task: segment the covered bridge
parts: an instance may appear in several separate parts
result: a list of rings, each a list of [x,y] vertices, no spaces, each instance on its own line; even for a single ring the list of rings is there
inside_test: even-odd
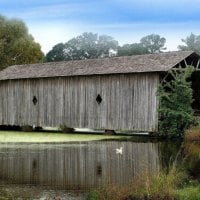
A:
[[[187,65],[192,65],[199,69],[200,61],[200,56],[194,52],[188,51],[180,51],[165,53],[119,57],[74,61],[47,63],[40,63],[36,64],[11,66],[0,72],[0,125],[17,125],[21,126],[25,125],[46,126],[65,126],[77,128],[109,129],[116,130],[129,130],[155,132],[158,127],[158,106],[159,100],[157,94],[158,85],[169,69],[180,66],[184,68]],[[200,82],[199,74],[195,74],[193,82],[196,98],[196,109],[199,109],[200,101],[200,92],[199,88]]]

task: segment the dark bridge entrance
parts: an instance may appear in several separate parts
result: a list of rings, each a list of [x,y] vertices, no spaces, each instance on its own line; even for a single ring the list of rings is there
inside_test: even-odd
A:
[[[193,96],[194,102],[193,100],[192,107],[194,111],[195,115],[200,115],[200,71],[195,71],[192,75],[192,82]]]

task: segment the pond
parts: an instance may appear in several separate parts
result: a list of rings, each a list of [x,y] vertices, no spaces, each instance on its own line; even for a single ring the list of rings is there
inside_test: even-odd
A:
[[[163,142],[146,139],[139,140],[130,138],[125,140],[86,141],[78,142],[52,143],[0,143],[0,172],[1,188],[4,188],[13,194],[18,195],[19,199],[23,199],[24,191],[29,191],[29,195],[32,195],[33,199],[52,199],[56,196],[62,199],[84,199],[84,192],[105,184],[113,184],[124,185],[135,180],[138,177],[147,174],[156,174],[161,168],[170,166],[176,157],[182,142]],[[27,195],[25,199],[28,199],[28,193]],[[69,193],[69,191],[74,191]]]

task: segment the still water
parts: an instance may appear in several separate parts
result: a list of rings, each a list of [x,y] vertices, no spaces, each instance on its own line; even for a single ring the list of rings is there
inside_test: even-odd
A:
[[[31,144],[23,143],[0,143],[0,178],[3,186],[16,184],[18,186],[30,187],[31,186],[34,191],[34,187],[39,188],[49,188],[54,190],[77,191],[86,191],[104,184],[116,184],[123,185],[135,180],[139,176],[146,174],[156,174],[165,164],[165,166],[169,165],[174,156],[178,152],[180,145],[179,143],[154,142],[146,140],[148,141],[104,141],[82,142],[58,143]],[[80,199],[79,194],[75,198],[71,194],[71,199]],[[44,196],[45,189],[42,189],[41,194]],[[64,199],[70,199],[68,195],[68,198],[61,198]],[[60,196],[65,194],[61,192]],[[16,191],[16,187],[12,189]]]

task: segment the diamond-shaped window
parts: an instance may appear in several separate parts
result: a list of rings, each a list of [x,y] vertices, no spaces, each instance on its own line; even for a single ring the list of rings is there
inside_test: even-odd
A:
[[[102,98],[99,93],[96,98],[97,103],[100,104],[102,102]]]
[[[34,105],[36,105],[38,101],[36,97],[37,96],[34,96],[32,101]]]

